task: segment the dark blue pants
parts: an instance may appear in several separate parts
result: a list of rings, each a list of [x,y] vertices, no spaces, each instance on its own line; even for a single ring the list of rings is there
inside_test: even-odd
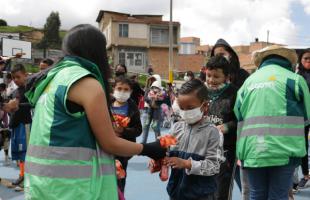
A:
[[[248,174],[248,178],[250,187],[250,200],[288,200],[288,192],[292,185],[293,174],[296,166],[290,164],[290,165],[274,167],[254,168],[247,168],[246,170]]]

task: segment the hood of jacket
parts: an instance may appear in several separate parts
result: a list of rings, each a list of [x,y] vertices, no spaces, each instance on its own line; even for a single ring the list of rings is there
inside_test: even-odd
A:
[[[227,47],[225,48],[229,50],[228,51],[231,55],[231,61],[233,69],[234,70],[240,69],[240,64],[239,59],[237,54],[227,41],[223,40],[225,39],[220,38],[220,40],[219,38],[213,47],[211,51],[211,57],[215,55],[214,54],[215,48],[220,47]]]

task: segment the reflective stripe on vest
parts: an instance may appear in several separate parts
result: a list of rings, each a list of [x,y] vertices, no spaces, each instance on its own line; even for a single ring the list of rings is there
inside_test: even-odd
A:
[[[254,117],[247,119],[244,121],[238,123],[238,136],[237,140],[238,140],[242,137],[251,136],[262,136],[266,135],[279,136],[304,136],[304,130],[303,125],[304,127],[305,122],[303,117],[291,116],[267,116],[263,117],[261,116],[257,116],[259,117]],[[259,124],[276,125],[294,125],[303,127],[301,128],[287,128],[289,127],[282,128],[266,127],[262,127],[246,128],[247,126],[252,125],[261,125]]]
[[[91,178],[93,175],[93,166],[89,165],[45,165],[27,161],[25,164],[25,172],[32,175],[49,177],[54,178]],[[101,170],[97,171],[97,175],[114,175],[115,173],[115,169],[112,165],[108,164],[101,164],[99,168]]]
[[[72,164],[66,165],[62,164],[57,165],[51,164],[44,164],[31,161],[26,161],[25,172],[33,175],[50,177],[57,178],[91,178],[93,171],[93,167],[97,167],[97,175],[110,175],[115,174],[115,165],[112,156],[107,154],[100,149],[93,150],[88,148],[80,147],[65,147],[47,146],[29,145],[27,152],[27,156],[40,159],[49,160],[59,160],[61,164],[61,159],[62,161],[87,161],[87,165],[76,164]],[[102,159],[103,163],[99,163],[98,166],[92,164],[92,160],[96,157]],[[107,164],[106,161],[110,161]]]
[[[65,147],[47,146],[29,145],[28,149],[27,150],[27,155],[30,156],[38,158],[46,159],[67,160],[75,160],[90,161],[94,156],[98,155],[96,150],[88,149],[90,148],[78,147]],[[107,159],[111,159],[111,156],[102,151],[100,151],[99,156],[100,154],[100,158]]]

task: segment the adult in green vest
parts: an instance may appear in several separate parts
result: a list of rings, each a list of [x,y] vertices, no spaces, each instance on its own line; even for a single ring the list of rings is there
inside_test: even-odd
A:
[[[265,200],[269,199],[284,200],[288,200],[288,192],[292,185],[292,180],[294,169],[299,163],[301,159],[306,153],[304,135],[304,128],[310,117],[310,97],[308,87],[306,81],[300,75],[293,73],[293,67],[297,60],[297,56],[295,50],[288,49],[284,47],[273,45],[265,48],[257,52],[253,55],[255,65],[258,66],[258,70],[248,78],[238,92],[234,110],[238,120],[237,147],[237,156],[241,161],[243,166],[247,172],[250,186],[250,200]]]
[[[26,199],[51,200],[72,200],[76,199],[91,200],[118,200],[114,159],[111,154],[128,157],[136,154],[147,155],[156,159],[165,156],[165,150],[160,148],[159,142],[143,145],[127,141],[116,136],[113,129],[109,111],[109,69],[106,51],[106,41],[104,35],[95,27],[83,24],[72,28],[64,38],[62,47],[65,57],[51,68],[37,74],[29,80],[27,96],[31,104],[35,106],[35,110],[31,133],[30,141],[26,158],[25,193]]]

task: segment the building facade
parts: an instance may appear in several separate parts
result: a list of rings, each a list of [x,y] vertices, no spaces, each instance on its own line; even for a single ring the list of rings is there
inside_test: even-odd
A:
[[[199,72],[203,66],[205,66],[207,59],[211,52],[210,46],[208,45],[200,45],[200,38],[194,37],[184,37],[180,38],[180,45],[178,59],[178,66],[177,68],[180,73],[188,71]]]
[[[152,66],[154,72],[166,77],[168,76],[169,56],[169,21],[162,21],[162,15],[134,15],[123,13],[101,10],[98,15],[97,20],[100,30],[105,34],[107,41],[107,50],[113,66],[117,65],[118,63],[125,64],[129,71],[144,73],[147,72],[148,67]],[[174,68],[178,60],[177,55],[178,49],[178,45],[180,34],[180,23],[176,22],[173,22],[173,40]]]

